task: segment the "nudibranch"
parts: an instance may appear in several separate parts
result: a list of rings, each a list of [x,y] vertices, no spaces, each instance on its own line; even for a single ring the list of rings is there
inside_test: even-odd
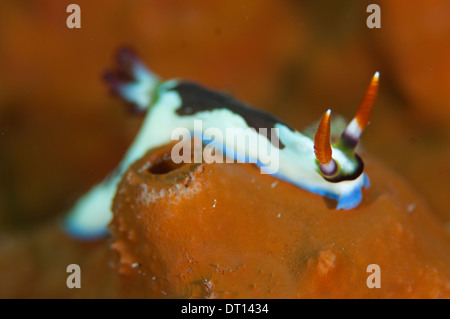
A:
[[[102,236],[107,233],[107,226],[112,217],[111,206],[117,186],[128,167],[150,149],[171,143],[173,130],[183,128],[199,138],[204,142],[212,139],[204,133],[212,127],[224,132],[227,128],[242,129],[252,129],[264,146],[277,152],[278,166],[271,174],[309,191],[337,200],[336,209],[353,209],[362,201],[362,188],[369,186],[362,159],[354,152],[362,132],[368,123],[378,88],[379,73],[376,72],[354,118],[348,125],[337,142],[332,145],[330,141],[331,110],[327,110],[323,115],[313,140],[270,114],[237,101],[229,96],[203,87],[195,83],[176,80],[162,81],[150,71],[131,49],[120,49],[117,55],[118,69],[105,73],[105,79],[113,93],[124,99],[133,112],[145,114],[140,131],[119,165],[104,181],[94,187],[76,202],[65,220],[65,227],[70,234],[76,237],[88,239]],[[264,168],[264,163],[252,147],[233,150],[233,157],[248,159],[253,158],[258,166]],[[228,140],[218,139],[213,142],[219,145],[226,156],[229,149]],[[201,120],[201,131],[196,131],[195,121]]]

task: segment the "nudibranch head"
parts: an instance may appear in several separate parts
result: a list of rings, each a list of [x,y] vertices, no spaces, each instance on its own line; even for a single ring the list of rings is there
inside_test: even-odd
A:
[[[362,132],[369,122],[372,110],[378,89],[379,72],[376,72],[357,111],[356,115],[348,125],[337,142],[332,145],[330,141],[330,120],[331,110],[327,110],[322,117],[314,138],[314,150],[319,172],[325,180],[335,183],[348,180],[355,180],[363,173],[364,165],[362,160],[354,151]]]

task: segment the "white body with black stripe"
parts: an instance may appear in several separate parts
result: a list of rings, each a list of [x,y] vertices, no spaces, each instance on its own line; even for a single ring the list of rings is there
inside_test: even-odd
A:
[[[276,149],[279,161],[276,172],[271,172],[275,177],[285,180],[309,191],[335,199],[337,203],[337,209],[349,209],[358,205],[362,197],[361,189],[369,182],[364,172],[355,178],[338,182],[331,182],[324,179],[319,170],[315,158],[313,140],[264,112],[252,109],[244,105],[240,106],[237,102],[224,95],[207,90],[193,84],[184,85],[185,88],[182,95],[176,88],[184,83],[173,80],[161,84],[134,56],[128,56],[130,72],[133,78],[132,82],[122,81],[116,77],[111,80],[114,91],[133,104],[137,110],[146,113],[141,129],[119,166],[107,179],[92,189],[78,201],[70,212],[65,222],[65,226],[68,232],[75,237],[88,239],[98,237],[107,233],[107,226],[112,216],[111,205],[118,184],[122,176],[130,165],[145,154],[149,149],[171,143],[173,131],[183,127],[199,137],[203,133],[194,131],[194,120],[202,120],[202,131],[212,128],[222,130],[225,137],[225,130],[230,127],[246,129],[250,128],[248,122],[261,123],[267,122],[277,130],[279,144],[284,146]],[[217,94],[214,107],[205,106],[193,111],[188,107],[183,108],[183,94],[189,96],[189,88],[194,88],[193,92],[205,92],[210,96]],[[339,149],[333,147],[333,156],[344,170],[350,172],[355,170],[355,164]],[[259,154],[248,148],[237,150],[235,157],[256,159],[260,165]],[[266,143],[266,148],[275,148],[274,143],[265,136],[258,136],[261,143]],[[226,153],[226,141],[213,141],[223,148]],[[251,118],[244,118],[243,112],[250,112]],[[179,114],[181,108],[186,114]],[[200,103],[207,103],[207,98]],[[265,119],[254,119],[259,116]],[[220,101],[225,101],[222,107]],[[253,134],[259,134],[256,129]],[[227,107],[228,103],[234,107]]]

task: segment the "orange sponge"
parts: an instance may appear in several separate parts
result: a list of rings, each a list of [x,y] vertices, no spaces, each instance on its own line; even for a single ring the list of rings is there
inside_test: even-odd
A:
[[[260,174],[259,169],[251,164],[192,164],[176,165],[170,161],[170,145],[149,152],[129,168],[119,186],[113,205],[114,216],[110,228],[114,238],[112,246],[118,254],[117,263],[121,284],[119,297],[181,298],[414,298],[450,298],[450,239],[442,227],[415,192],[397,176],[372,160],[367,160],[367,171],[372,183],[359,207],[346,211],[338,211],[324,198],[267,175]],[[379,266],[378,277],[380,288],[369,288],[367,284],[371,279],[373,263]]]

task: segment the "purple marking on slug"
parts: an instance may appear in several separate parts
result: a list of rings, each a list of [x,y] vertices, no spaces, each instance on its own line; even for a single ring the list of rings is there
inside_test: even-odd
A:
[[[341,141],[348,147],[352,149],[354,149],[358,143],[359,141],[359,139],[355,137],[345,130],[342,134],[341,137]]]
[[[104,74],[103,79],[107,84],[110,89],[111,94],[119,97],[125,102],[125,106],[128,112],[134,114],[145,114],[146,111],[141,109],[136,103],[128,101],[124,96],[122,92],[124,86],[130,83],[122,80],[120,76],[112,71],[106,71]]]
[[[331,159],[330,163],[326,165],[320,164],[320,168],[322,172],[325,176],[330,176],[334,175],[337,171],[338,167],[335,160],[333,159]]]
[[[325,176],[323,176],[327,181],[335,183],[348,180],[354,180],[358,178],[363,172],[364,168],[364,164],[361,158],[356,154],[354,154],[357,162],[357,166],[354,172],[351,174],[346,175],[342,173],[337,176],[332,178],[328,178]]]
[[[131,48],[124,47],[117,51],[116,59],[118,67],[117,73],[119,77],[123,80],[127,82],[133,82],[137,80],[135,74],[135,69],[136,65],[140,64],[141,61],[135,52]]]
[[[141,108],[134,102],[129,101],[125,95],[123,90],[124,90],[126,86],[139,82],[136,76],[136,69],[140,66],[144,66],[133,50],[128,48],[123,48],[118,51],[116,56],[117,68],[113,70],[107,70],[102,77],[109,87],[112,94],[121,98],[126,102],[125,104],[128,112],[138,114],[143,114],[147,111]]]

